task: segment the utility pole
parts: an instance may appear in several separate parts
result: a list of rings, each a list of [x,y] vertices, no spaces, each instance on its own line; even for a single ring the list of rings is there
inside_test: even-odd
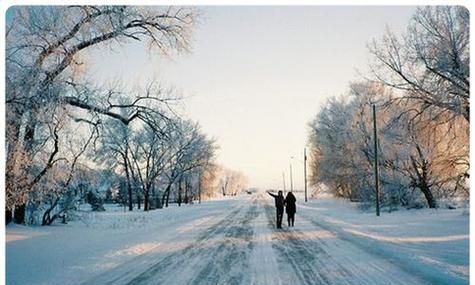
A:
[[[290,187],[291,190],[289,191],[293,192],[293,187],[292,172],[292,165],[290,162],[290,186],[291,188]]]
[[[376,215],[380,217],[380,193],[379,184],[378,163],[378,151],[377,134],[376,113],[375,104],[373,104],[373,118],[374,138],[374,151],[375,155],[374,164],[375,179],[376,197]]]
[[[282,172],[283,182],[283,189],[284,195],[286,190],[285,181],[285,174],[286,173]]]
[[[304,182],[305,198],[305,202],[309,201],[307,199],[307,180],[306,167],[307,163],[306,148],[304,148]]]
[[[199,204],[201,204],[201,181],[202,175],[201,171],[199,175],[198,188],[199,200]]]

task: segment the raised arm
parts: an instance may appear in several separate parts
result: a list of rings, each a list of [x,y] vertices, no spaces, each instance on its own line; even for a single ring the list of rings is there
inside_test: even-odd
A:
[[[278,196],[274,194],[273,194],[269,191],[266,191],[269,195],[275,198]]]

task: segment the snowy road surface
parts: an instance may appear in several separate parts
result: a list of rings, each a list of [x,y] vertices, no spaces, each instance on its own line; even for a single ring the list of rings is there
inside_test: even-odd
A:
[[[111,264],[107,265],[107,260],[96,257],[104,264],[96,264],[92,261],[82,260],[83,266],[71,266],[60,273],[51,273],[38,277],[36,284],[84,284],[128,284],[132,285],[161,284],[424,284],[468,284],[468,276],[448,274],[436,274],[425,267],[410,264],[411,260],[405,260],[392,253],[398,248],[381,249],[379,241],[367,237],[355,238],[347,232],[321,220],[313,211],[312,207],[298,209],[295,228],[275,229],[275,209],[269,196],[261,194],[245,196],[240,199],[217,203],[202,211],[189,211],[180,223],[164,223],[158,228],[145,230],[137,229],[143,240],[130,243],[125,249],[102,254],[110,257]],[[13,243],[7,243],[7,284],[34,284],[29,280],[20,278],[22,269],[15,269],[22,261],[14,254],[23,248],[20,240]],[[120,259],[114,259],[115,256],[127,256]],[[70,277],[62,281],[68,272]]]

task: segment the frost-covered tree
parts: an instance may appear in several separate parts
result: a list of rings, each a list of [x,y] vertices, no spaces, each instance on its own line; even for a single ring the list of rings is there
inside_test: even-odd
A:
[[[186,120],[178,120],[175,125],[175,129],[170,132],[169,140],[173,150],[168,165],[167,171],[165,171],[166,181],[166,186],[162,196],[162,204],[168,207],[169,198],[172,190],[172,186],[176,184],[178,200],[181,200],[182,190],[181,184],[186,176],[195,170],[206,168],[210,164],[214,157],[216,148],[214,140],[208,138],[201,130],[199,125],[193,122]]]
[[[372,69],[377,81],[401,91],[401,97],[395,99],[403,99],[418,103],[418,112],[412,115],[417,115],[423,112],[446,113],[450,116],[463,116],[468,122],[470,118],[470,73],[469,64],[470,60],[469,43],[469,11],[463,6],[429,6],[428,7],[418,8],[411,20],[406,34],[399,37],[388,31],[380,42],[373,42],[369,49],[375,58]]]
[[[408,182],[408,187],[421,191],[430,208],[434,208],[438,206],[437,200],[442,198],[459,197],[468,197],[468,189],[469,153],[468,138],[466,130],[467,122],[462,118],[453,119],[443,118],[439,120],[435,120],[426,114],[422,114],[419,121],[413,120],[414,112],[417,112],[417,105],[399,104],[393,107],[399,109],[400,115],[394,118],[388,128],[387,133],[391,135],[392,151],[399,158],[386,166],[404,176]]]
[[[468,140],[470,107],[469,100],[469,11],[462,6],[432,6],[417,9],[405,34],[398,36],[388,31],[381,41],[371,43],[370,50],[374,59],[371,68],[375,80],[351,85],[350,91],[346,99],[331,99],[310,124],[311,166],[311,181],[315,184],[323,183],[340,196],[370,201],[374,199],[373,168],[374,154],[371,105],[375,103],[378,110],[378,133],[379,165],[383,203],[409,206],[419,199],[424,200],[429,207],[437,207],[439,200],[452,197],[468,197],[469,159],[469,144]]]
[[[352,106],[348,105],[344,98],[331,98],[321,110],[314,120],[309,125],[310,129],[311,159],[311,181],[315,184],[322,183],[332,188],[337,196],[348,197],[352,196],[352,177],[353,164],[351,160],[353,158],[348,138],[349,130],[351,126]]]
[[[218,183],[217,187],[223,196],[229,195],[230,196],[234,196],[243,191],[247,189],[248,183],[247,177],[241,172],[236,170],[231,169],[221,166],[218,171],[217,175],[218,179]]]
[[[10,9],[11,16],[6,28],[6,151],[7,155],[6,178],[6,198],[7,218],[13,208],[17,209],[20,216],[32,190],[41,179],[56,164],[58,151],[54,148],[57,134],[53,133],[47,138],[54,146],[50,148],[40,148],[45,139],[39,139],[41,129],[55,127],[43,114],[66,113],[74,122],[96,126],[105,117],[114,118],[126,125],[138,120],[147,123],[152,127],[151,115],[160,116],[163,100],[160,93],[143,92],[130,96],[131,100],[124,104],[117,97],[123,92],[114,88],[106,90],[88,83],[82,74],[88,65],[81,59],[91,48],[126,44],[132,41],[147,41],[152,49],[163,53],[186,50],[195,19],[195,12],[187,8],[160,7],[112,6],[17,6]],[[44,156],[45,152],[48,158],[40,165],[35,164],[36,156]],[[35,169],[41,169],[36,175],[32,175]]]
[[[129,211],[133,211],[133,194],[132,185],[133,175],[130,150],[130,141],[132,138],[132,130],[127,126],[116,120],[110,119],[101,124],[102,131],[101,129],[100,143],[95,150],[90,156],[97,161],[108,166],[111,169],[113,169],[125,175],[125,179],[127,191],[127,202]]]
[[[452,197],[468,197],[467,181],[469,168],[468,159],[468,150],[467,121],[462,117],[455,118],[451,116],[439,114],[435,120],[429,113],[418,114],[416,121],[414,115],[422,108],[419,104],[393,100],[394,94],[381,84],[364,82],[351,85],[350,91],[346,97],[330,99],[310,124],[311,165],[310,170],[312,184],[324,184],[338,196],[365,201],[373,201],[375,197],[374,184],[374,153],[372,103],[377,105],[379,166],[383,204],[409,206],[420,200],[426,202],[429,207],[437,207],[437,200]]]
[[[155,185],[157,185],[160,175],[166,168],[172,151],[164,134],[159,133],[144,125],[144,128],[137,132],[134,137],[130,142],[131,165],[140,186],[144,200],[144,210],[148,211],[150,207],[150,195],[154,194],[155,189]]]
[[[406,33],[401,38],[388,31],[380,42],[373,42],[369,49],[374,56],[374,61],[371,67],[377,81],[396,90],[397,96],[391,97],[390,107],[399,110],[400,114],[395,117],[394,124],[404,142],[400,147],[406,149],[405,157],[409,164],[403,173],[411,179],[411,186],[423,190],[430,206],[435,208],[436,202],[431,191],[437,191],[440,198],[448,193],[468,192],[467,181],[469,174],[469,155],[468,142],[470,110],[469,29],[469,10],[460,6],[432,6],[418,9],[412,18]],[[437,171],[444,168],[448,171]]]
[[[216,164],[211,161],[205,167],[201,169],[200,177],[199,194],[201,199],[206,199],[214,197],[221,194],[218,183],[219,171],[220,167]]]

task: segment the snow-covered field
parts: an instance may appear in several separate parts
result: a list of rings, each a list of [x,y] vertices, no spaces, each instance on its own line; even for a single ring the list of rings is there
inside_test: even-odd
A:
[[[296,227],[276,230],[274,226],[275,213],[272,198],[264,194],[238,196],[234,198],[154,211],[125,213],[120,207],[101,213],[83,213],[82,219],[68,224],[48,227],[28,227],[9,225],[6,229],[6,284],[250,284],[469,284],[469,216],[462,210],[401,210],[376,217],[373,213],[362,212],[349,202],[334,199],[314,200],[297,204]]]

